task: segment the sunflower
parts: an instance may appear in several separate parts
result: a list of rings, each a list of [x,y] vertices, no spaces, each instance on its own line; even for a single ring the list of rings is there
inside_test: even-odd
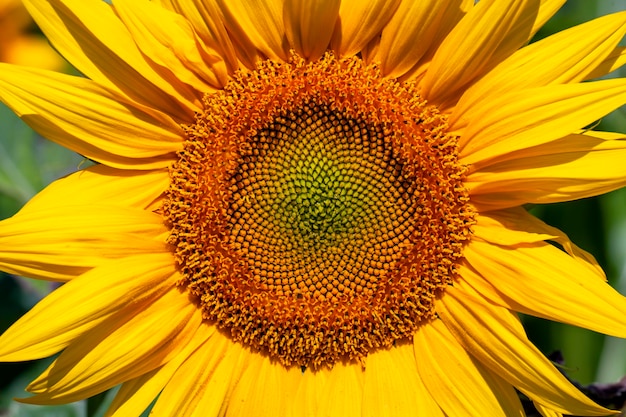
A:
[[[23,6],[20,0],[0,0],[0,62],[9,62],[14,64],[35,66],[52,70],[59,70],[63,68],[64,64],[62,59],[40,35],[28,33],[29,26],[32,26],[32,20]]]
[[[626,337],[626,299],[610,287],[596,261],[559,231],[527,213],[525,205],[567,201],[605,193],[626,185],[626,135],[585,129],[626,102],[626,79],[582,82],[603,76],[626,63],[626,49],[618,45],[626,33],[626,12],[605,16],[528,45],[532,37],[565,0],[447,0],[113,0],[25,0],[27,8],[54,46],[85,76],[80,77],[4,64],[0,67],[0,98],[36,131],[98,163],[52,183],[13,217],[0,222],[0,268],[6,272],[64,283],[7,330],[0,339],[1,361],[25,361],[59,354],[46,371],[26,388],[34,395],[20,401],[36,404],[59,404],[83,399],[122,384],[106,416],[138,416],[158,397],[152,411],[155,416],[524,416],[516,389],[530,398],[545,416],[612,414],[580,393],[528,340],[517,314],[525,313],[620,337]]]

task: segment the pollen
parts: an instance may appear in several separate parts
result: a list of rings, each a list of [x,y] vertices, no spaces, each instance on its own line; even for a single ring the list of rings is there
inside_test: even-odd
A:
[[[421,98],[414,84],[383,78],[378,68],[355,57],[340,59],[329,53],[312,63],[293,54],[288,62],[263,61],[253,70],[239,70],[221,91],[204,95],[204,108],[192,125],[184,126],[188,137],[171,172],[171,181],[163,209],[180,275],[179,285],[189,293],[206,319],[235,341],[273,358],[286,366],[320,368],[340,361],[363,360],[369,352],[410,339],[418,327],[435,317],[434,302],[456,278],[464,244],[468,241],[474,216],[463,182],[465,168],[458,163],[456,137],[447,133],[447,118]]]

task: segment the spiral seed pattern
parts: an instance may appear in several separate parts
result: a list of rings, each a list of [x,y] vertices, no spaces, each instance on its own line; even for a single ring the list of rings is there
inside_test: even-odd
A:
[[[339,360],[363,360],[370,351],[410,339],[419,326],[435,317],[434,302],[456,278],[463,248],[470,235],[474,217],[463,183],[464,167],[458,163],[456,137],[448,134],[446,118],[421,98],[413,85],[383,78],[376,66],[366,65],[358,58],[338,59],[329,53],[316,62],[307,62],[293,53],[289,62],[261,61],[255,70],[237,72],[223,90],[204,96],[204,109],[186,129],[188,139],[171,170],[171,183],[162,209],[181,276],[179,285],[187,290],[202,311],[205,320],[239,343],[290,366],[313,367],[331,366]]]

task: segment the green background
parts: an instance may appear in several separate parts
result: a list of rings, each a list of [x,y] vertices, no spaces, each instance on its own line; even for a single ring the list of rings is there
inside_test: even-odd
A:
[[[37,136],[6,108],[0,106],[0,218],[10,217],[31,197],[48,183],[89,163],[82,157]],[[620,190],[600,197],[559,204],[532,207],[532,212],[566,232],[575,243],[594,254],[606,272],[612,285],[626,295],[626,190]],[[572,378],[584,384],[595,381],[614,382],[626,374],[626,341],[601,335],[588,331],[530,317],[523,317],[530,339],[546,354],[559,350],[565,358],[565,371]],[[66,406],[46,407],[23,405],[10,400],[24,395],[23,388],[42,371],[51,360],[25,363],[0,364],[0,417],[36,416],[57,417],[73,417],[102,416],[112,393]],[[42,297],[55,287],[50,283],[14,277],[0,273],[0,330],[5,329]],[[564,7],[539,33],[537,37],[542,37],[601,15],[626,9],[626,0],[570,0]],[[626,132],[626,106],[601,120],[597,130]],[[620,70],[618,76],[626,77],[626,70]]]

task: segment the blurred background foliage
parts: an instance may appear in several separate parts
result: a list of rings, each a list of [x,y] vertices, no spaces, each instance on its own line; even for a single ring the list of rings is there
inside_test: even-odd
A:
[[[11,216],[38,191],[55,179],[84,167],[88,160],[38,136],[26,126],[10,111],[0,104],[0,219]],[[574,242],[594,255],[607,273],[611,284],[626,295],[626,188],[600,197],[559,204],[532,207],[531,212],[565,231]],[[626,341],[601,335],[588,331],[531,317],[524,317],[524,324],[532,341],[547,355],[557,351],[563,352],[565,372],[573,379],[583,384],[616,381],[626,374]],[[52,360],[48,359],[26,363],[0,364],[0,417],[101,417],[115,392],[109,392],[89,400],[63,406],[34,406],[17,403],[11,398],[24,396],[24,387],[44,370]],[[0,0],[0,61],[12,62],[71,72],[70,67],[55,55],[21,9],[18,0]],[[0,272],[0,331],[4,330],[40,299],[55,288],[51,283],[10,276]],[[537,34],[538,39],[598,16],[626,9],[626,0],[569,0],[560,12]],[[626,133],[626,106],[600,121],[597,129]],[[612,76],[626,77],[626,70],[622,69]]]

